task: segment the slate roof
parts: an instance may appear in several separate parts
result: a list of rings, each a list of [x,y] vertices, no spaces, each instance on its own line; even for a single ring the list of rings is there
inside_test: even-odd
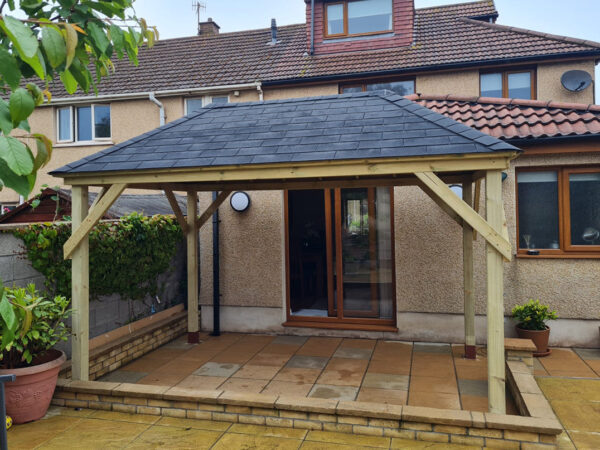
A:
[[[390,157],[431,156],[446,154],[491,153],[498,151],[519,151],[515,147],[467,127],[389,91],[376,91],[363,93],[251,103],[237,103],[211,106],[152,131],[56,170],[52,174],[71,174],[87,172],[100,172],[219,166],[328,160],[371,159]]]
[[[434,111],[482,132],[500,139],[510,140],[575,136],[600,136],[600,105],[592,105],[498,98],[422,95],[410,95],[409,98]]]
[[[247,83],[260,81],[264,84],[329,77],[348,78],[383,72],[395,73],[412,72],[443,66],[478,65],[516,59],[543,58],[568,54],[572,56],[592,55],[600,57],[600,44],[588,41],[551,35],[489,23],[469,18],[495,18],[498,14],[492,0],[416,10],[414,45],[390,49],[311,56],[307,54],[307,33],[305,24],[279,27],[277,46],[267,45],[271,38],[270,29],[263,29],[221,34],[213,37],[196,36],[158,41],[152,49],[141,49],[139,53],[139,66],[135,67],[125,60],[115,60],[116,72],[99,85],[99,95],[105,95],[207,87]],[[71,97],[59,81],[50,84],[54,98]]]

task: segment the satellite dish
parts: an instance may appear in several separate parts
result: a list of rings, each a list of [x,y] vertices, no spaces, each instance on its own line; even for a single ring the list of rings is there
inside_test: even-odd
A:
[[[564,88],[572,92],[579,92],[584,90],[590,86],[592,82],[592,77],[588,72],[581,70],[572,70],[564,73],[561,79],[561,82]]]

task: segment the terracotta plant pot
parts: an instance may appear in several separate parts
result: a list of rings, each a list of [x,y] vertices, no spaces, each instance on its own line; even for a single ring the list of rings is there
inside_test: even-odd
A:
[[[37,364],[30,367],[7,370],[0,370],[0,374],[16,374],[16,381],[5,384],[6,396],[6,410],[8,415],[12,417],[14,424],[20,424],[30,422],[42,418],[48,409],[55,389],[59,372],[62,365],[66,360],[66,356],[63,352],[56,350],[50,350]]]
[[[533,356],[537,357],[541,357],[548,356],[551,352],[548,346],[550,331],[550,329],[547,325],[545,330],[529,330],[521,328],[517,324],[516,330],[518,337],[522,339],[529,339],[533,341],[538,351],[533,353]]]

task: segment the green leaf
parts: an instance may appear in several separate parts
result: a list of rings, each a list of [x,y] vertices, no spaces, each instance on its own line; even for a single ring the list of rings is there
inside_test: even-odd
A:
[[[11,170],[3,159],[0,159],[0,179],[4,185],[8,188],[12,189],[24,197],[28,197],[32,189],[30,182],[27,176],[21,176],[16,174]]]
[[[60,78],[63,83],[64,86],[68,93],[71,94],[75,93],[77,89],[78,83],[74,76],[73,75],[70,70],[67,69],[60,74]]]
[[[38,106],[42,104],[44,100],[44,95],[42,90],[36,85],[32,83],[28,83],[26,86],[27,89],[30,93],[34,100],[35,104],[35,106]]]
[[[15,125],[28,118],[34,110],[35,106],[34,100],[27,90],[23,88],[19,88],[11,94],[9,102],[9,108],[13,123]]]
[[[42,38],[41,42],[46,54],[48,61],[53,68],[57,67],[65,61],[67,53],[67,50],[65,42],[61,33],[51,26],[45,26],[42,30]]]
[[[103,29],[94,22],[90,22],[87,27],[89,32],[89,36],[96,47],[104,54],[109,47],[110,43]]]
[[[17,318],[14,312],[13,307],[9,301],[6,295],[3,295],[2,299],[0,302],[0,315],[9,329],[14,331],[16,327],[17,323]]]
[[[0,98],[0,131],[6,135],[10,134],[13,128],[13,124],[10,112],[8,103]]]
[[[52,144],[50,140],[44,135],[40,134],[35,134],[36,140],[37,149],[37,153],[34,160],[34,171],[36,171],[40,168],[45,166],[49,161],[51,156],[52,150]]]
[[[90,87],[91,81],[91,76],[88,69],[82,65],[79,59],[74,59],[72,64],[69,70],[72,75],[77,81],[77,82],[84,92],[88,92]]]
[[[0,46],[0,73],[5,81],[12,89],[16,89],[19,85],[21,77],[21,73],[18,67],[16,58],[7,51],[4,47]]]
[[[68,69],[72,62],[75,55],[78,42],[78,37],[77,32],[74,27],[70,24],[65,24],[65,31],[66,53],[66,63],[65,68]]]
[[[46,68],[44,58],[42,54],[41,50],[38,49],[38,51],[34,57],[30,58],[23,58],[24,61],[33,69],[40,79],[45,79],[46,73]]]
[[[5,161],[10,169],[17,175],[28,175],[33,171],[34,165],[33,157],[30,150],[20,141],[14,137],[6,136],[0,136],[0,158]]]
[[[31,129],[28,120],[24,120],[19,123],[17,127],[18,129],[22,129],[28,132],[31,132]]]
[[[30,28],[21,21],[10,16],[5,15],[1,21],[0,19],[0,27],[4,30],[23,58],[33,58],[36,54],[38,50],[39,44],[37,39]]]
[[[110,35],[113,45],[118,57],[122,58],[124,54],[124,46],[125,46],[123,30],[119,26],[115,25],[111,25],[109,31]]]
[[[33,209],[37,208],[40,204],[41,202],[39,198],[35,198],[37,199],[32,200],[30,205],[32,208]]]

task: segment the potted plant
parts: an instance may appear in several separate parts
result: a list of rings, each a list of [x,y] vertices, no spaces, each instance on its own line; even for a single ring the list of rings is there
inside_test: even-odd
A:
[[[42,297],[36,291],[35,286],[31,284],[26,288],[4,288],[0,285],[0,327],[2,331],[0,347],[0,375],[9,374],[16,374],[16,381],[6,384],[6,406],[7,412],[16,424],[37,420],[45,415],[53,395],[60,369],[66,358],[64,352],[53,349],[55,344],[68,338],[69,330],[63,321],[70,315],[69,302],[65,297],[58,296],[51,300]]]
[[[547,320],[557,320],[557,312],[550,310],[548,305],[541,304],[539,300],[529,300],[526,304],[515,306],[512,311],[512,317],[517,321],[516,330],[518,337],[524,339],[531,339],[537,347],[537,351],[533,356],[540,357],[549,355],[551,351],[548,346],[550,331],[550,327],[546,325]]]

